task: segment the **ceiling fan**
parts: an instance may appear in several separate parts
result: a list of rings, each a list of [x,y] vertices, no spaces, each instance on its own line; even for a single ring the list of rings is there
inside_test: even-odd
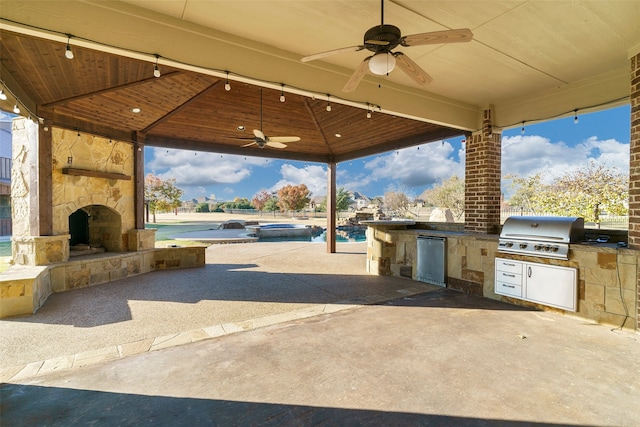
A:
[[[262,93],[262,88],[260,88],[260,129],[253,129],[254,138],[237,138],[243,140],[252,140],[252,142],[241,146],[244,147],[248,147],[256,144],[260,149],[265,148],[265,146],[282,149],[287,147],[286,143],[295,142],[300,141],[301,137],[291,136],[268,137],[262,132],[263,124],[263,116]]]
[[[465,28],[415,34],[406,36],[402,36],[398,27],[384,23],[384,0],[381,0],[381,24],[371,28],[365,32],[363,44],[323,52],[304,57],[300,61],[307,62],[327,57],[336,54],[366,49],[374,53],[369,56],[360,64],[344,87],[343,92],[351,92],[356,88],[368,70],[377,75],[387,75],[394,69],[396,65],[415,81],[423,86],[433,80],[426,72],[407,56],[400,52],[391,52],[398,46],[408,47],[421,45],[466,42],[471,41],[473,35],[471,31]]]

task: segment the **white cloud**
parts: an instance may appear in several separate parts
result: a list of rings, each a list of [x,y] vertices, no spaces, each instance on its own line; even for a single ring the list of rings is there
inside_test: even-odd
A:
[[[287,185],[296,185],[305,184],[309,189],[313,196],[326,195],[327,181],[327,173],[326,168],[318,165],[310,165],[299,168],[289,164],[285,164],[281,166],[280,172],[282,176],[282,178],[268,190],[271,191],[276,191]]]
[[[153,153],[154,157],[147,163],[147,168],[163,179],[176,178],[177,186],[194,187],[204,187],[217,184],[234,184],[250,177],[253,167],[269,165],[262,159],[241,156],[179,150],[154,148]]]
[[[548,138],[535,135],[520,135],[502,138],[502,175],[514,174],[525,177],[540,173],[545,181],[549,182],[567,172],[587,165],[590,161],[623,171],[628,171],[629,163],[629,145],[611,139],[602,141],[593,136],[588,139],[571,147],[561,141],[553,142]]]
[[[391,179],[403,186],[411,188],[427,186],[453,175],[464,175],[464,163],[457,162],[453,157],[454,148],[448,141],[440,141],[419,146],[400,150],[377,158],[367,163],[364,169],[371,170],[371,180],[378,181],[385,179]]]

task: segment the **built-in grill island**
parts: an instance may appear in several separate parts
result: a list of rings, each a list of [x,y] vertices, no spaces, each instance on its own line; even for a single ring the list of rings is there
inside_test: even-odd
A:
[[[546,305],[571,311],[577,311],[577,268],[545,264],[528,259],[510,259],[497,257],[495,261],[495,293],[501,295]],[[503,253],[564,260],[569,260],[569,244],[581,242],[584,235],[584,219],[575,217],[549,217],[515,216],[507,219],[504,224],[499,238],[498,251]]]

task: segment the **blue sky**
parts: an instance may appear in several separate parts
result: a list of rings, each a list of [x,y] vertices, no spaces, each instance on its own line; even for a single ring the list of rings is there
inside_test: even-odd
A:
[[[515,174],[526,176],[541,172],[548,180],[593,161],[629,173],[630,109],[628,105],[595,113],[579,114],[578,124],[570,117],[529,125],[525,123],[525,133],[521,133],[521,126],[503,131],[502,152],[502,175]],[[158,175],[165,179],[176,177],[178,187],[185,191],[185,198],[214,195],[217,200],[231,200],[235,197],[252,198],[260,189],[277,190],[287,184],[305,184],[311,189],[313,197],[326,195],[326,164],[285,161],[252,157],[146,147],[145,152],[145,172]],[[464,146],[462,137],[458,137],[337,164],[337,184],[351,190],[360,192],[370,197],[382,195],[390,189],[400,189],[412,197],[420,195],[424,190],[453,175],[464,176]]]

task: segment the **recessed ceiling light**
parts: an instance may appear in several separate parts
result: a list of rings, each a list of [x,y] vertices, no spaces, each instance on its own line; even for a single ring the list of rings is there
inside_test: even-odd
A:
[[[131,112],[136,114],[141,112],[141,108],[137,107],[131,108]]]
[[[241,125],[239,125],[238,127],[237,125],[237,130],[240,131],[244,131],[246,129],[245,126]]]
[[[338,139],[339,138],[342,136],[340,133],[336,133],[335,135]]]

